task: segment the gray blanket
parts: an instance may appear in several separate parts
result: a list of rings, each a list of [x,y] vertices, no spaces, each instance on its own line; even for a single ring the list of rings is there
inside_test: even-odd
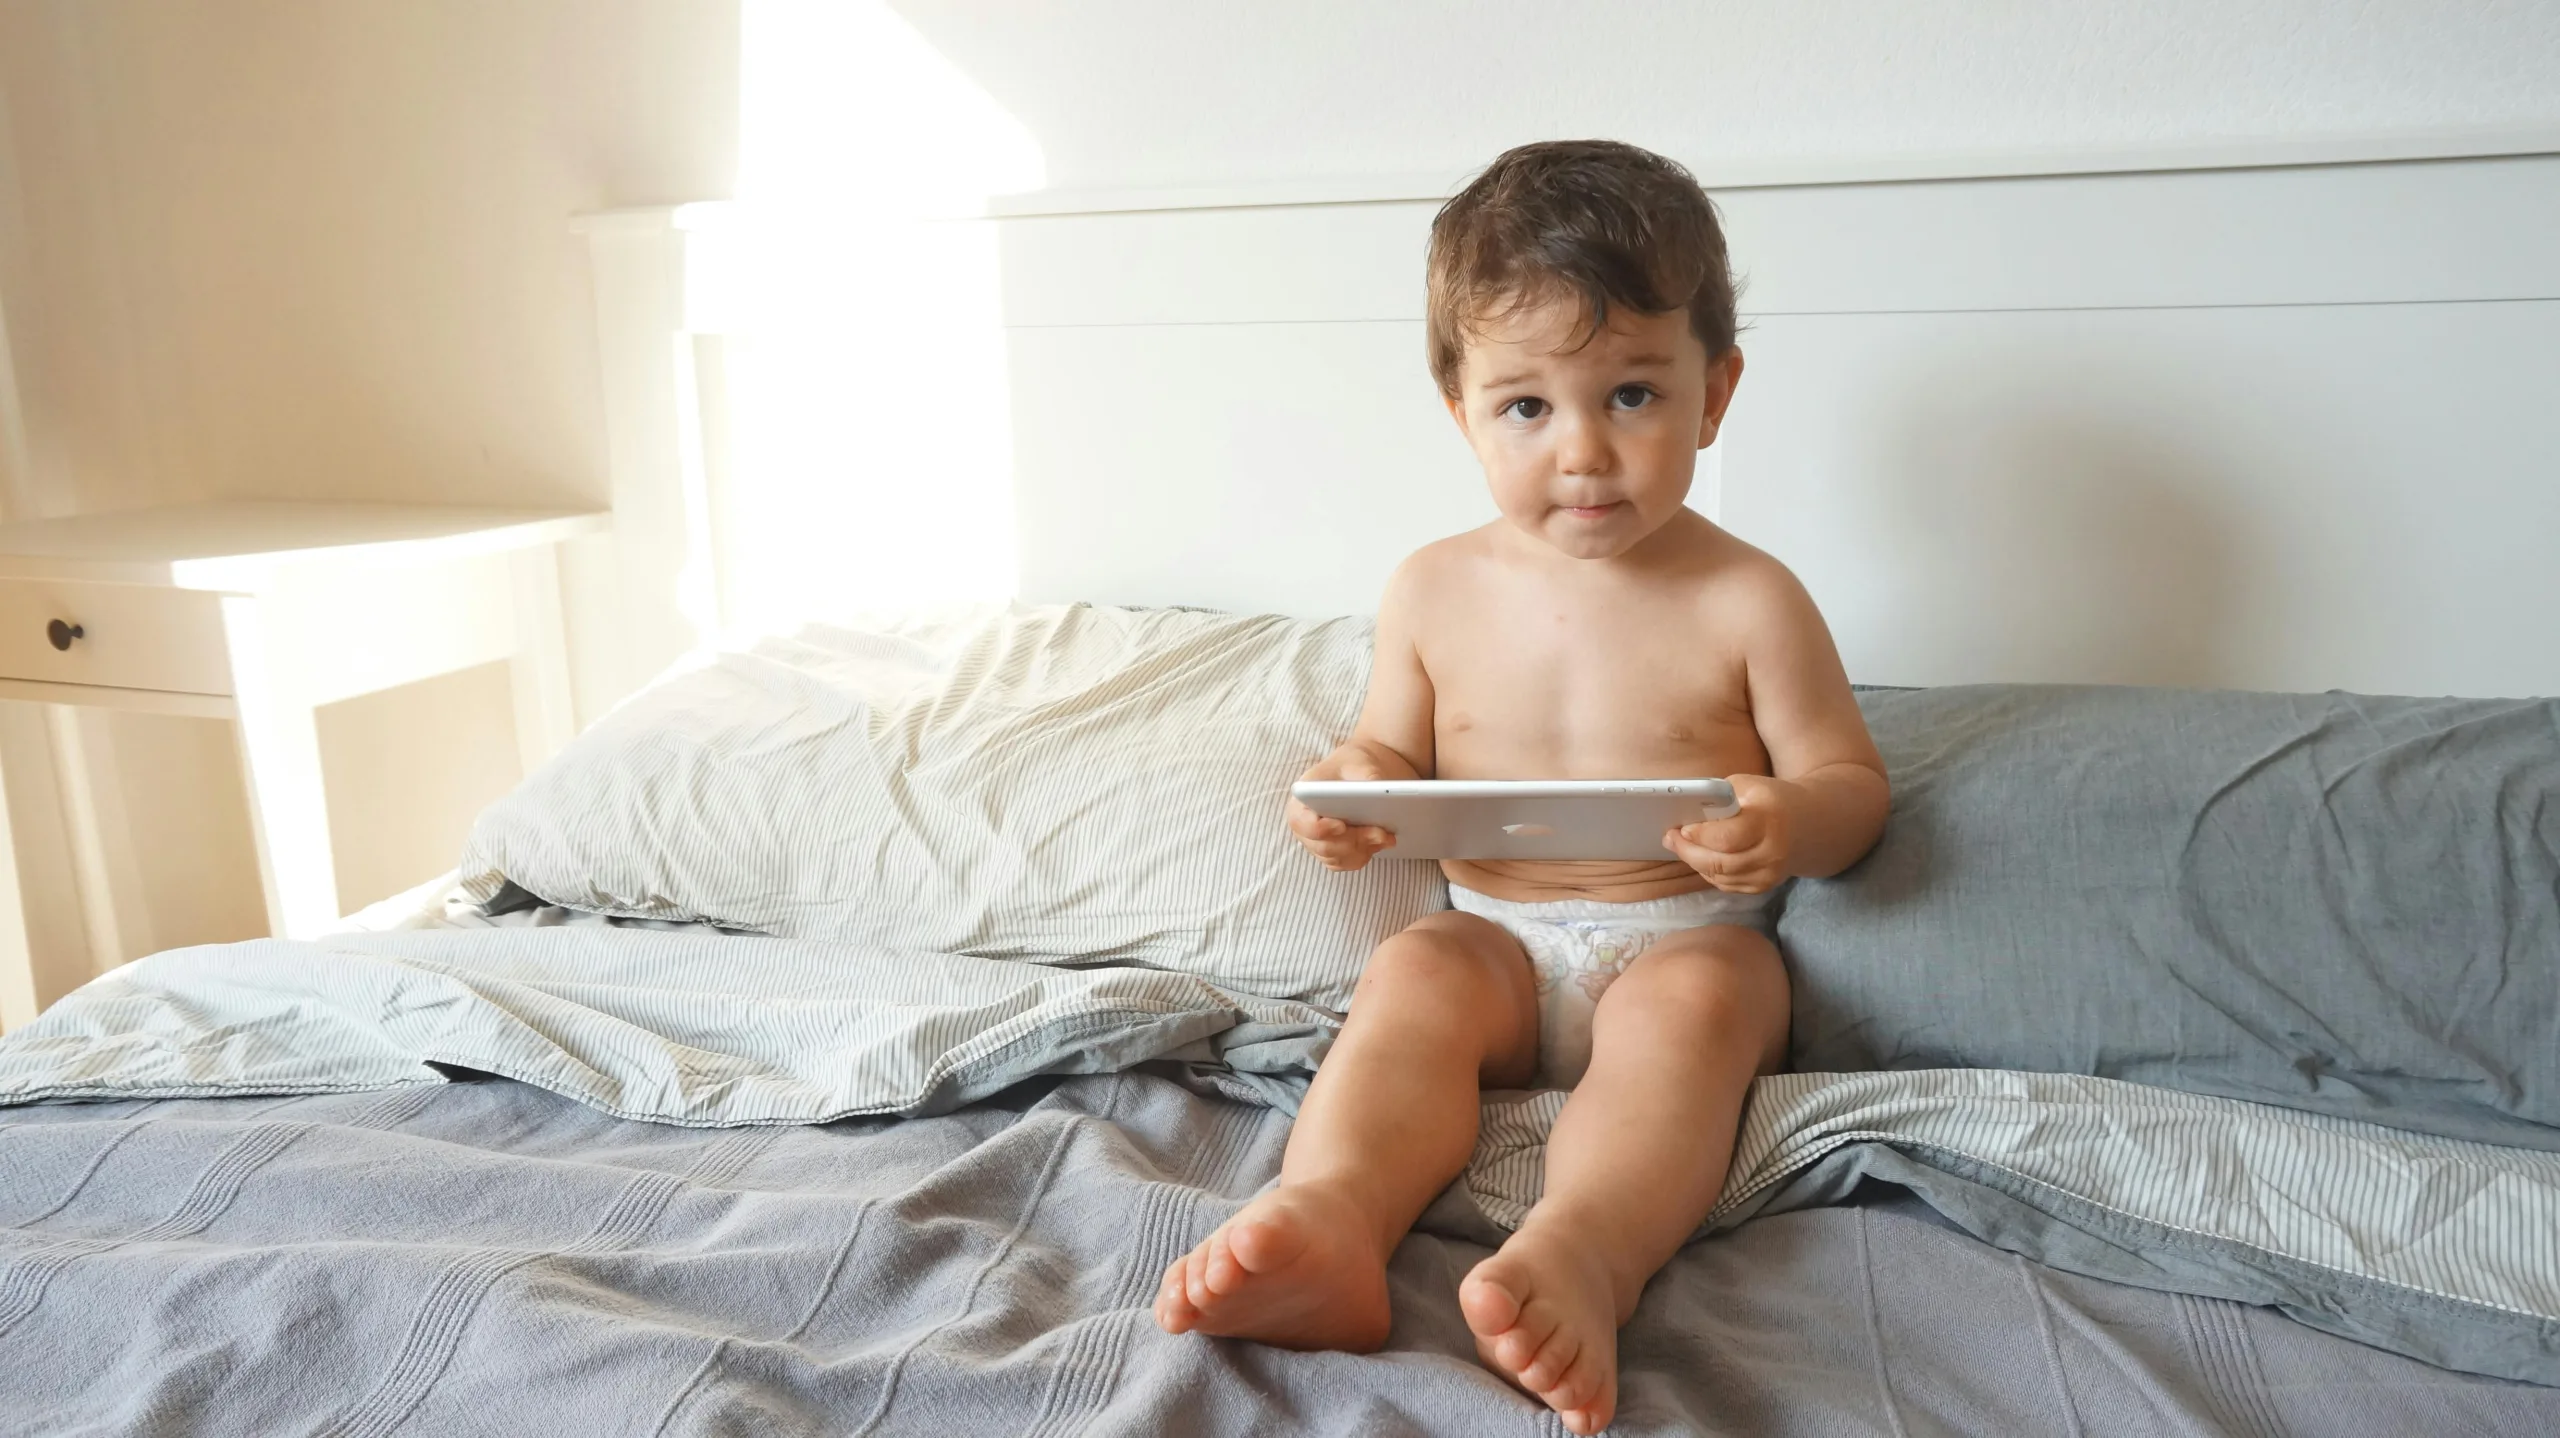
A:
[[[1157,1331],[1147,1310],[1160,1269],[1275,1173],[1287,1117],[1133,1073],[1035,1082],[945,1117],[709,1130],[621,1120],[527,1085],[492,1080],[325,1096],[37,1104],[0,1112],[0,1433],[305,1434],[1558,1433],[1552,1421],[1477,1365],[1453,1294],[1483,1246],[1429,1233],[1408,1239],[1393,1261],[1395,1332],[1383,1355],[1301,1354]],[[1767,1216],[1689,1247],[1657,1278],[1623,1337],[1622,1434],[2522,1434],[2560,1431],[2560,1391],[2446,1373],[2235,1304],[2079,1279],[2003,1253],[1868,1189],[1841,1206]]]
[[[387,1090],[386,1107],[460,1069],[512,1077],[615,1116],[718,1129],[823,1124],[856,1116],[936,1114],[1036,1077],[1163,1063],[1227,1097],[1286,1100],[1320,1048],[1329,1018],[1303,1005],[1225,994],[1188,975],[1115,968],[1066,970],[947,955],[723,935],[539,929],[349,935],[312,945],[269,941],[157,955],[91,983],[0,1043],[0,1104],[122,1097],[199,1099]],[[1779,1075],[1756,1084],[1712,1229],[1839,1199],[1869,1177],[1907,1188],[1975,1236],[2062,1269],[2136,1285],[2275,1306],[2311,1325],[2461,1371],[2560,1384],[2560,1155],[2419,1135],[2321,1115],[2071,1075],[1925,1069],[1919,1072]],[[1493,1243],[1538,1200],[1544,1143],[1562,1094],[1489,1095],[1477,1154],[1427,1220],[1445,1234]],[[51,1191],[13,1171],[0,1182],[24,1183],[22,1228],[45,1233]]]

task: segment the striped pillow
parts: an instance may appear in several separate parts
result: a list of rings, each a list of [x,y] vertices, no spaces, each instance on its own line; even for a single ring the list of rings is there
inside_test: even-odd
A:
[[[477,820],[460,867],[467,893],[485,904],[510,881],[548,902],[612,915],[711,922],[780,935],[1062,965],[1122,964],[1191,973],[1234,991],[1342,1009],[1372,947],[1446,901],[1436,865],[1388,860],[1356,874],[1331,874],[1299,850],[1280,822],[1288,782],[1351,730],[1365,689],[1370,629],[1363,619],[1308,621],[1187,611],[1020,605],[865,631],[813,627],[666,680],[619,706]]]

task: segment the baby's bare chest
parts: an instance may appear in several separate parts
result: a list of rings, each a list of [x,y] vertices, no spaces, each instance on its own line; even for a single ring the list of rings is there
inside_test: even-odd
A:
[[[1479,613],[1453,615],[1420,645],[1433,689],[1436,769],[1440,777],[1619,777],[1764,772],[1767,759],[1752,721],[1742,647],[1688,605],[1620,606],[1599,612],[1559,605],[1483,605]]]

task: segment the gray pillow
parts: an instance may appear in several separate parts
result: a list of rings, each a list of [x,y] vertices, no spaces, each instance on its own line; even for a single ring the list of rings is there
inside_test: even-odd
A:
[[[1437,866],[1405,861],[1334,875],[1302,852],[1281,821],[1290,780],[1353,728],[1370,659],[1369,623],[1180,611],[1019,605],[856,630],[816,626],[661,681],[611,712],[478,818],[460,868],[464,891],[485,905],[514,885],[552,904],[642,919],[697,920],[791,937],[1037,963],[1149,967],[1191,974],[1231,991],[1343,1010],[1373,946],[1447,902]]]
[[[2560,1150],[2560,701],[2437,700],[2095,687],[1972,686],[1859,696],[1893,777],[1895,811],[1879,848],[1839,878],[1795,885],[1776,928],[1794,980],[1793,1065],[1811,1071],[1967,1066],[2086,1074],[2283,1105],[2450,1136]]]

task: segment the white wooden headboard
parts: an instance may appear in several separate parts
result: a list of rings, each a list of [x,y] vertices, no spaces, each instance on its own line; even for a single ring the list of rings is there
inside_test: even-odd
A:
[[[1978,180],[1756,186],[1718,191],[1745,287],[1747,377],[1695,504],[1796,567],[1826,610],[1855,678],[1876,683],[2065,680],[2463,694],[2560,693],[2560,155]],[[1430,202],[1386,201],[1020,213],[972,222],[996,234],[1009,371],[1019,592],[1023,597],[1329,613],[1365,610],[1397,557],[1492,511],[1422,367],[1420,265]],[[630,546],[635,513],[713,515],[720,463],[676,455],[689,341],[669,344],[682,264],[633,265],[634,246],[682,250],[674,211],[599,227],[601,296],[620,528]],[[656,553],[669,616],[682,541],[651,541],[644,522],[635,553]]]

